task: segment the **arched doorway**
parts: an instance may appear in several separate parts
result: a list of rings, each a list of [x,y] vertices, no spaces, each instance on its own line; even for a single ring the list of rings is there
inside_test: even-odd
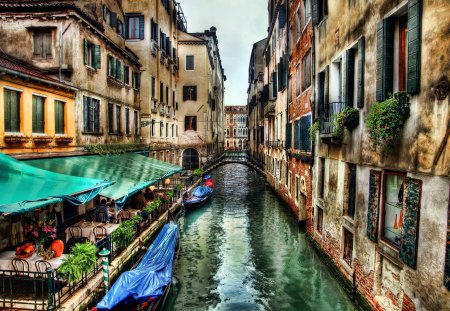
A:
[[[191,148],[190,149],[186,149],[183,153],[182,165],[183,169],[190,170],[191,170],[195,169],[199,167],[199,155],[197,151],[195,149]]]

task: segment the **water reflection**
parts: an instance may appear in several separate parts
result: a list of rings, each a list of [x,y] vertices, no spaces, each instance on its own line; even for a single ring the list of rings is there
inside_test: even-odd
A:
[[[197,210],[191,211],[179,220],[181,225],[181,252],[175,272],[175,282],[164,310],[349,310],[353,310],[352,305],[306,241],[304,233],[299,231],[286,206],[266,186],[262,176],[243,165],[230,164],[219,168],[212,174],[216,185],[214,197],[209,204]]]

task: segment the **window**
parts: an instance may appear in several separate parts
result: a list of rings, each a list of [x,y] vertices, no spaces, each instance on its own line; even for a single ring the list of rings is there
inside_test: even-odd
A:
[[[133,71],[132,74],[132,87],[136,90],[140,90],[140,86],[141,74],[140,72]]]
[[[330,76],[328,80],[329,82],[329,90],[330,102],[341,102],[343,101],[342,92],[342,77],[343,79],[342,70],[342,59],[340,58],[335,61],[331,63],[330,70]]]
[[[20,132],[20,99],[21,93],[17,91],[6,89],[4,89],[4,116],[5,132]]]
[[[272,74],[272,99],[277,98],[278,89],[277,88],[277,74],[278,73],[274,72]]]
[[[352,267],[353,253],[353,235],[350,231],[345,228],[343,228],[343,260],[347,263],[349,267]]]
[[[317,232],[322,235],[323,229],[323,209],[319,207],[317,209]]]
[[[134,111],[134,134],[137,135],[139,134],[139,120],[138,111]]]
[[[197,99],[197,86],[183,86],[183,101],[192,100],[196,101]]]
[[[156,81],[155,77],[152,77],[151,80],[151,92],[152,98],[156,98]]]
[[[52,32],[51,30],[41,29],[43,30],[39,30],[33,31],[33,57],[38,58],[51,58],[53,57],[52,52]]]
[[[165,128],[166,129],[166,133],[165,137],[169,137],[169,129],[168,125],[170,124],[166,123]]]
[[[122,135],[121,118],[121,107],[120,105],[116,105],[116,117],[117,133],[118,135]]]
[[[156,136],[155,121],[156,120],[152,120],[151,123],[151,136],[154,137]]]
[[[162,120],[160,123],[160,137],[163,137],[164,135],[164,123]]]
[[[127,39],[139,39],[143,40],[144,38],[144,16],[142,15],[128,15],[130,16],[126,16],[126,23],[127,27],[126,31]]]
[[[171,133],[172,135],[170,136],[174,137],[175,133],[174,132],[174,124],[172,124],[171,127]]]
[[[289,195],[291,195],[292,191],[292,172],[289,171],[288,178],[288,187]]]
[[[115,133],[114,126],[114,104],[110,103],[108,103],[108,132],[109,134],[113,134]]]
[[[319,182],[318,196],[323,199],[324,197],[325,176],[325,158],[320,158],[320,168],[319,166],[320,172],[320,178],[318,182]]]
[[[196,131],[197,129],[197,117],[195,116],[185,116],[185,131],[190,130]]]
[[[44,108],[45,98],[40,96],[34,95],[32,97],[32,129],[33,133],[44,133]]]
[[[108,24],[110,24],[111,18],[111,12],[107,6],[105,5],[103,5],[103,17],[104,21]]]
[[[163,82],[160,82],[160,93],[159,91],[160,98],[160,102],[163,103],[164,101],[164,86]]]
[[[296,176],[295,179],[295,200],[297,201],[299,200],[300,188],[300,180],[298,176]]]
[[[57,100],[55,100],[55,134],[64,134],[65,132],[65,102]]]
[[[125,37],[123,23],[121,20],[117,20],[117,31],[121,37]]]
[[[130,129],[130,112],[129,108],[125,108],[125,123],[126,121],[125,127],[126,131],[126,135],[130,135],[131,134]]]
[[[311,50],[309,50],[303,58],[302,61],[302,91],[304,91],[311,86],[311,65],[312,67],[311,58]]]
[[[101,57],[100,46],[94,44],[86,39],[84,39],[84,64],[92,68],[97,69],[101,68]]]
[[[99,123],[100,125],[100,101],[91,97],[83,96],[83,111],[84,133],[100,133],[100,128]]]
[[[300,65],[299,63],[296,67],[296,96],[299,96],[301,92],[301,83],[300,85],[301,79],[301,74],[302,74],[300,69]]]
[[[302,12],[303,12],[301,21],[302,23],[302,29],[304,29],[311,16],[311,5],[310,0],[303,0],[302,3]]]
[[[354,219],[356,203],[356,165],[354,164],[349,164],[348,167],[347,179],[348,187],[347,199],[348,203],[347,212],[347,216],[348,216]]]
[[[170,87],[166,86],[166,97],[167,107],[170,103],[168,102],[170,101],[169,98],[169,88]]]
[[[158,42],[158,25],[153,19],[152,17],[151,22],[151,39],[157,42]]]
[[[108,75],[119,80],[122,80],[122,62],[110,55],[108,55]]]
[[[383,239],[398,247],[400,242],[403,223],[403,198],[405,179],[406,175],[402,173],[385,172],[383,180],[383,195],[382,218],[382,229],[383,227],[382,235]]]
[[[301,33],[301,14],[300,10],[297,10],[296,15],[296,21],[295,19],[296,25],[296,42],[298,43],[300,41]]]
[[[319,0],[319,4],[318,11],[319,22],[323,20],[328,14],[328,0]]]
[[[187,55],[186,58],[186,70],[194,70],[195,65],[194,64],[194,56],[192,55]]]
[[[130,83],[129,79],[129,75],[130,71],[129,66],[125,65],[124,66],[124,78],[123,80],[126,85],[128,85],[130,84],[129,81]]]
[[[311,118],[312,118],[311,114],[301,117],[300,122],[299,120],[300,132],[300,138],[299,136],[300,141],[299,148],[301,151],[310,152],[312,147],[309,132],[309,130],[311,126]]]

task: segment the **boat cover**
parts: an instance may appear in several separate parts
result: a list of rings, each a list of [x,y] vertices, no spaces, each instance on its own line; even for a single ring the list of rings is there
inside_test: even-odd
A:
[[[198,197],[202,198],[207,196],[213,192],[213,191],[210,187],[206,186],[198,186],[193,190],[192,195]]]
[[[97,310],[110,310],[116,307],[139,304],[149,300],[152,297],[157,298],[163,294],[164,287],[170,283],[172,278],[172,267],[177,244],[178,228],[177,224],[166,224],[163,228],[146,253],[137,267],[134,269],[121,274],[110,290],[97,305]]]
[[[205,181],[205,185],[211,188],[214,188],[214,184],[212,180],[213,179],[208,179]]]
[[[209,179],[212,179],[211,175],[206,175],[203,177],[203,181],[205,181]]]

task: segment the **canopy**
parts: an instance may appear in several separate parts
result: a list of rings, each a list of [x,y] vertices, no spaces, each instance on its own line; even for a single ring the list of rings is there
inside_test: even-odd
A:
[[[164,287],[170,283],[172,278],[172,270],[178,235],[178,225],[170,223],[165,225],[146,253],[137,267],[133,270],[122,273],[109,291],[97,305],[97,310],[110,310],[116,307],[124,306],[128,304],[136,305],[148,301],[150,297],[157,298],[161,296],[164,291]]]
[[[92,199],[103,189],[113,183],[97,179],[83,178],[60,174],[43,170],[29,165],[24,162],[16,160],[4,154],[0,153],[0,187],[2,194],[0,197],[0,213],[22,213],[47,205],[63,201],[67,201],[78,206]]]
[[[135,153],[124,153],[126,154],[105,155],[83,156],[33,160],[26,161],[30,165],[55,172],[90,178],[100,178],[115,181],[114,185],[100,192],[101,195],[115,200],[123,198],[122,203],[124,203],[127,197],[153,184],[174,174],[182,171],[181,167],[173,165],[169,163],[146,157]]]

